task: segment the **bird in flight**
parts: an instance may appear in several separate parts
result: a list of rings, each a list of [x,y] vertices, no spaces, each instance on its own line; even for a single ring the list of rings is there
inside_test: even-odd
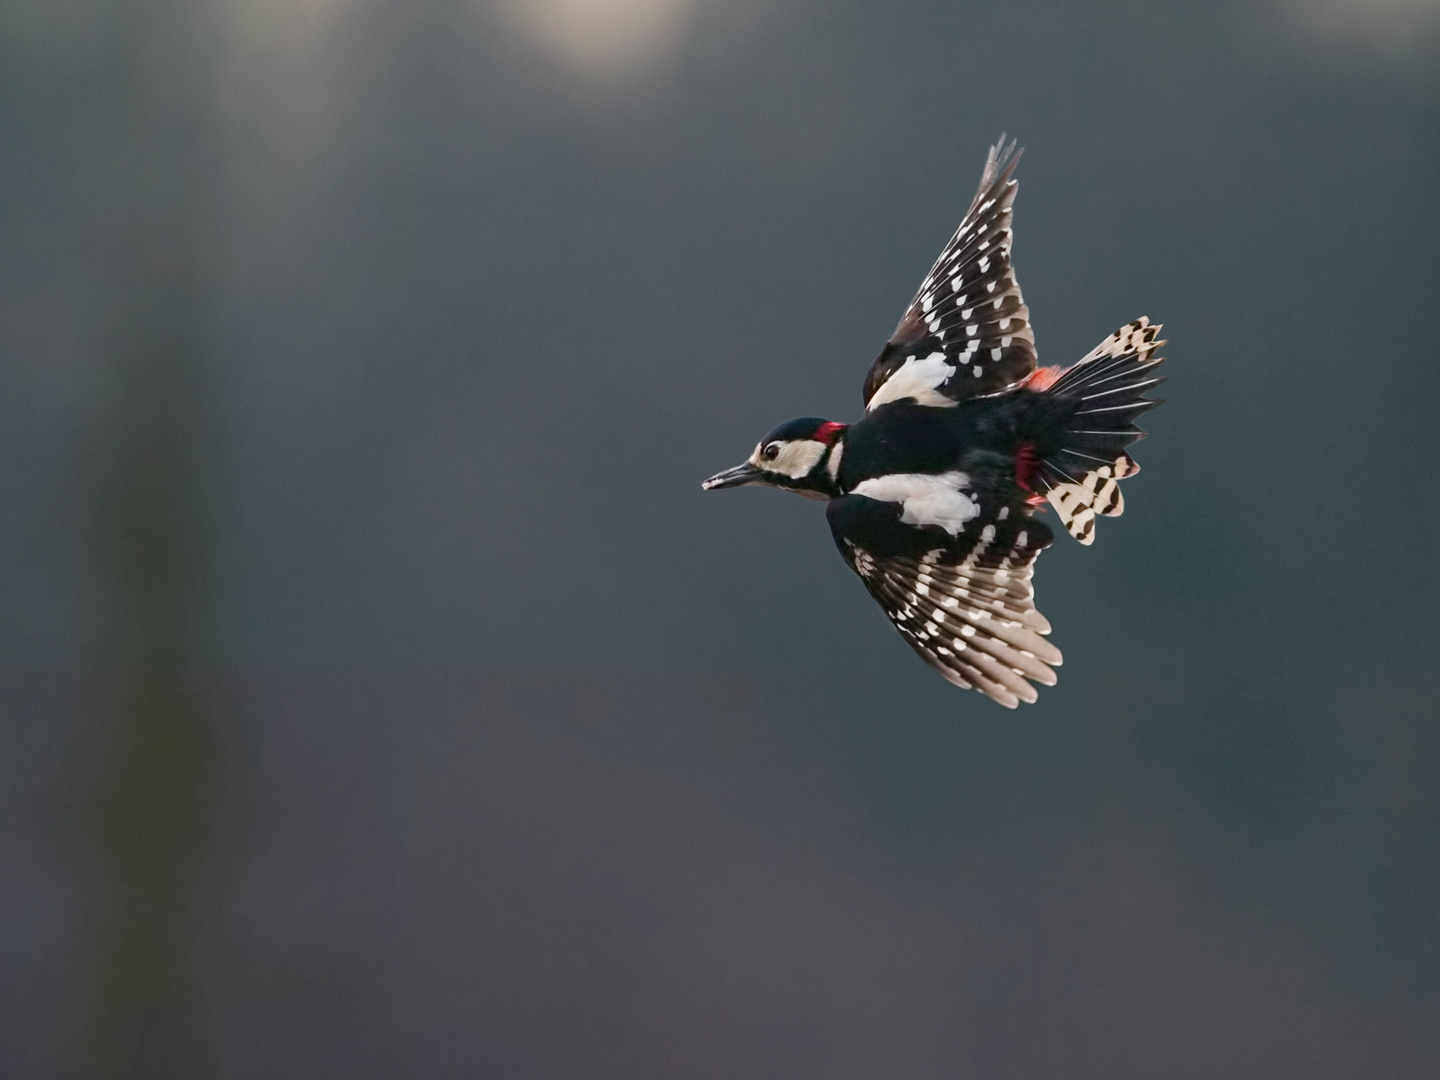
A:
[[[1119,481],[1139,471],[1127,448],[1144,434],[1133,421],[1161,402],[1142,395],[1159,382],[1158,325],[1143,317],[1117,330],[1071,367],[1037,368],[1033,329],[1011,263],[1016,144],[1002,139],[990,150],[977,193],[956,233],[944,249],[864,380],[865,416],[850,425],[811,417],[790,420],[764,436],[746,462],[704,481],[705,490],[764,484],[827,502],[827,520],[840,553],[914,650],[953,685],[976,689],[1008,708],[1038,699],[1034,683],[1054,685],[1061,654],[1045,637],[1052,627],[1034,606],[1031,580],[1036,556],[1054,542],[1051,529],[1035,514],[1048,503],[1071,536],[1086,546],[1093,541],[1096,515],[1117,516],[1124,510]]]

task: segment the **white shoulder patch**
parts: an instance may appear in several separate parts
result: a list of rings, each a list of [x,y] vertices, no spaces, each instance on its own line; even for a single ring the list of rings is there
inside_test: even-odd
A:
[[[908,524],[940,526],[952,535],[958,535],[966,523],[980,514],[980,506],[967,494],[969,482],[968,475],[957,470],[941,474],[892,474],[863,481],[850,492],[884,502],[900,503],[902,507],[901,521]]]
[[[949,362],[944,352],[936,351],[923,358],[911,355],[877,390],[867,406],[867,411],[885,403],[910,398],[923,405],[946,407],[954,407],[957,402],[937,392],[937,388],[955,374],[956,366]]]

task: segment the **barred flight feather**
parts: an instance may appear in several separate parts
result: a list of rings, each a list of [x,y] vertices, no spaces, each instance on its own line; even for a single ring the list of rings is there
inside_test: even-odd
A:
[[[1009,708],[1038,698],[1033,683],[1055,685],[1054,667],[1062,662],[1061,652],[1044,637],[1051,625],[1034,607],[1031,582],[1035,557],[1054,540],[1045,524],[1023,516],[1003,522],[992,519],[971,524],[958,538],[920,553],[876,554],[836,531],[841,550],[911,648],[954,685],[979,690]]]

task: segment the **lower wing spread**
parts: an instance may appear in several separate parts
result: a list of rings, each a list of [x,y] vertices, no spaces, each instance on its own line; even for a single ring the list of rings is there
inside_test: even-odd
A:
[[[1032,682],[1053,686],[1062,654],[1044,638],[1051,626],[1035,608],[1030,581],[1036,556],[1053,542],[1051,530],[1021,507],[985,508],[957,531],[903,523],[901,505],[854,494],[831,501],[826,515],[841,553],[912,648],[951,683],[964,688],[975,688],[1012,709],[1019,701],[1034,702],[1038,695]]]

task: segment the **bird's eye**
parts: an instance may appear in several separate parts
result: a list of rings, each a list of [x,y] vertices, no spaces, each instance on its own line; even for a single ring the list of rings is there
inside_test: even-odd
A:
[[[781,447],[780,442],[772,442],[763,449],[762,454],[762,458],[767,461],[772,461],[777,457]]]

